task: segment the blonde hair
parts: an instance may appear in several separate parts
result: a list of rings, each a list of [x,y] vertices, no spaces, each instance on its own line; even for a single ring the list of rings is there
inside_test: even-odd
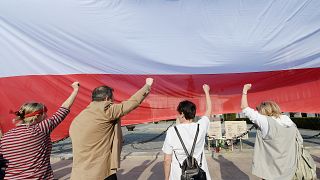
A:
[[[256,109],[262,114],[268,116],[273,116],[277,118],[279,118],[281,114],[281,112],[280,108],[277,103],[276,103],[273,101],[265,101],[263,102],[259,105],[258,105]]]
[[[22,121],[19,123],[26,124],[31,124],[35,122],[38,118],[39,113],[34,115],[29,117],[25,117],[25,115],[27,115],[33,113],[37,111],[42,111],[42,114],[45,108],[46,108],[43,104],[35,102],[26,102],[28,103],[24,103],[20,108],[19,111],[15,112],[15,113],[17,117],[13,120],[18,121]]]

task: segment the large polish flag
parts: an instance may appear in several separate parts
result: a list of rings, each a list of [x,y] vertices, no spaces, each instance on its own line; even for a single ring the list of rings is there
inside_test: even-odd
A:
[[[263,100],[273,100],[279,103],[284,112],[320,112],[320,0],[298,0],[266,1],[244,0],[221,1],[199,0],[40,0],[1,0],[0,7],[0,118],[3,131],[7,131],[15,126],[12,122],[13,116],[8,114],[10,110],[17,110],[25,101],[39,101],[47,105],[50,114],[56,111],[72,90],[70,84],[74,81],[79,81],[81,85],[79,95],[71,109],[71,114],[55,131],[52,136],[54,141],[68,136],[68,128],[73,118],[90,103],[92,90],[99,85],[108,85],[115,89],[115,100],[119,102],[128,98],[144,84],[146,77],[153,77],[155,81],[151,93],[138,109],[123,118],[122,125],[156,121],[176,118],[176,107],[180,100],[188,99],[196,103],[199,116],[205,111],[205,102],[202,86],[205,82],[210,85],[214,114],[240,112],[240,97],[244,83],[253,83],[253,88],[249,96],[250,106],[254,107]]]

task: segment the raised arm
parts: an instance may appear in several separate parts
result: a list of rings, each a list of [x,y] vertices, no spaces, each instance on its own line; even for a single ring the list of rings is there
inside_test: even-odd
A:
[[[71,85],[73,89],[73,91],[70,95],[61,106],[62,107],[67,108],[65,109],[70,109],[70,108],[72,105],[78,93],[79,87],[80,86],[79,82],[75,82]]]
[[[210,92],[210,88],[206,83],[205,85],[204,83],[203,88],[205,94],[206,102],[206,109],[205,116],[210,117],[212,112],[212,104],[210,95],[209,90]]]
[[[248,90],[250,90],[252,85],[250,84],[245,84],[243,88],[241,102],[241,108],[243,113],[255,124],[261,129],[262,135],[264,138],[267,135],[269,126],[268,125],[267,117],[261,114],[248,106],[248,102],[247,97]]]
[[[244,108],[248,107],[247,93],[249,89],[250,89],[252,85],[250,84],[245,84],[243,87],[241,102],[241,109],[246,109]]]
[[[52,132],[54,128],[56,128],[65,118],[69,113],[71,111],[69,110],[73,103],[78,93],[79,87],[79,82],[74,82],[71,86],[73,87],[73,91],[70,95],[61,106],[56,113],[53,114],[52,117],[51,117],[40,122],[39,125],[40,129],[45,133],[48,134]]]
[[[127,114],[139,106],[145,98],[149,93],[152,85],[153,83],[153,79],[151,78],[146,78],[146,84],[126,101],[123,101],[119,104],[115,104],[110,107],[106,112],[109,113],[113,120],[114,120]]]

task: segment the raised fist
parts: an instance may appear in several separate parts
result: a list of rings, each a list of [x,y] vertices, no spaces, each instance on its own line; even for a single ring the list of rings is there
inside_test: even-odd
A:
[[[146,84],[150,86],[153,84],[153,78],[146,78]]]
[[[251,90],[251,86],[253,85],[249,84],[245,84],[243,87],[243,93],[246,93],[250,88]]]
[[[73,82],[71,86],[74,88],[72,89],[79,89],[80,83],[78,82]]]
[[[205,84],[203,85],[203,89],[205,92],[209,92],[210,90],[210,89],[209,85]]]

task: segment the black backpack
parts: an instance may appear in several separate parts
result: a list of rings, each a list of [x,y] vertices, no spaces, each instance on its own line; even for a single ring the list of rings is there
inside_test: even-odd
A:
[[[203,153],[201,153],[200,165],[198,165],[197,159],[193,157],[194,150],[195,146],[199,131],[199,124],[198,124],[196,133],[191,151],[191,153],[189,154],[184,144],[182,139],[176,126],[174,128],[177,134],[185,152],[187,156],[187,158],[183,161],[182,166],[180,163],[177,158],[175,151],[174,153],[176,158],[179,164],[182,171],[181,178],[181,180],[206,180],[206,173],[202,168],[201,170],[202,163],[202,159]]]

